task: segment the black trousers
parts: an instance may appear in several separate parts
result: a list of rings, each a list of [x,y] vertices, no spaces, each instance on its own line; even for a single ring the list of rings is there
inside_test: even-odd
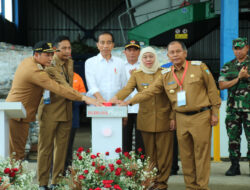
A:
[[[75,136],[77,129],[78,128],[71,128],[70,137],[69,136],[68,146],[66,158],[65,163],[65,171],[72,163],[72,157],[73,157],[72,155],[73,151],[73,147]]]
[[[142,133],[138,130],[137,129],[136,125],[137,121],[137,114],[135,113],[129,113],[128,116],[127,126],[123,126],[123,152],[128,152],[132,151],[133,134],[133,130],[135,127],[135,150],[139,149],[137,148],[142,148],[143,150],[142,154],[145,154],[144,146],[143,141],[141,134]]]

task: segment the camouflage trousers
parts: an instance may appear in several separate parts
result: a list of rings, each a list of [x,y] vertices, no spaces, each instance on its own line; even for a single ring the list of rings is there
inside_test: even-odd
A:
[[[240,158],[241,156],[240,147],[242,130],[242,126],[243,126],[244,130],[248,145],[248,149],[247,156],[248,160],[250,160],[250,112],[245,112],[229,111],[231,112],[227,112],[225,123],[226,123],[227,134],[229,138],[229,157],[232,158]]]

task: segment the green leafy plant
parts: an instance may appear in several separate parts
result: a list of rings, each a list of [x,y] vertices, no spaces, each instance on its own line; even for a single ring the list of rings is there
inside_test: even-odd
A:
[[[134,151],[122,153],[121,148],[118,148],[114,151],[118,154],[118,158],[114,159],[109,159],[109,151],[104,154],[96,153],[98,154],[92,154],[90,150],[85,151],[81,146],[74,154],[74,158],[71,166],[65,177],[63,177],[57,189],[62,190],[71,190],[69,189],[78,190],[126,190],[131,189],[142,190],[146,189],[152,185],[154,180],[156,176],[157,170],[150,162],[149,158],[147,158],[141,153],[142,149],[138,148],[138,155]]]
[[[14,159],[8,158],[6,159],[0,159],[0,190],[34,190],[39,189],[38,185],[33,183],[33,179],[35,175],[35,172],[28,169],[28,162],[26,161],[23,162],[19,161],[15,161]]]

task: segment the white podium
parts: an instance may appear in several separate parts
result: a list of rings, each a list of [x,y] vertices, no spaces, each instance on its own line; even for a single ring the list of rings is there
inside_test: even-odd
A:
[[[118,155],[115,151],[116,148],[122,148],[122,119],[123,117],[127,117],[127,107],[125,106],[121,106],[101,107],[87,106],[87,117],[92,117],[92,151],[94,154],[99,153],[104,153],[109,152],[109,157],[107,157],[111,159],[119,157],[118,156]]]
[[[12,118],[25,118],[26,116],[26,111],[21,102],[0,102],[0,157],[4,157],[5,158],[9,156],[9,119]]]

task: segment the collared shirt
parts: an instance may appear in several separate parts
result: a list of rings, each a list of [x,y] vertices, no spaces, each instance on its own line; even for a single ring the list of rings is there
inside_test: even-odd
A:
[[[221,102],[215,82],[212,75],[207,67],[204,63],[197,63],[197,61],[189,62],[188,68],[186,74],[183,84],[183,89],[186,93],[186,102],[187,102],[185,106],[177,106],[177,93],[181,90],[175,79],[172,72],[172,68],[162,72],[162,75],[154,83],[154,84],[144,91],[139,93],[131,99],[131,103],[134,104],[139,102],[144,101],[156,94],[162,93],[164,90],[167,95],[172,105],[172,110],[179,112],[184,112],[197,111],[204,107],[211,106],[212,108],[212,113],[217,116]],[[178,70],[174,69],[178,79],[181,80],[186,65],[182,65],[182,68]]]
[[[52,121],[68,121],[72,119],[72,102],[58,94],[51,92],[50,93],[50,104],[44,104],[43,98],[40,104],[38,110],[38,120],[41,120],[45,122]],[[65,87],[72,87],[73,79],[73,62],[71,59],[65,60],[61,59],[55,54],[51,65],[45,68],[45,72],[47,72],[51,79],[55,80],[58,83],[64,86]]]
[[[36,63],[32,56],[23,60],[19,65],[17,69],[13,80],[11,89],[6,100],[8,102],[22,102],[26,110],[27,114],[27,118],[23,119],[24,122],[28,122],[35,121],[37,109],[44,89],[47,89],[64,97],[73,100],[78,101],[82,101],[82,95],[71,88],[68,88],[58,84],[57,82],[51,79],[40,64]]]
[[[88,89],[88,93],[86,94],[92,96],[97,92],[99,92],[106,101],[108,101],[121,89],[126,85],[127,80],[125,67],[123,62],[120,58],[113,56],[108,61],[99,53],[98,55],[88,59],[85,63],[85,75],[87,83]]]
[[[149,132],[161,132],[169,130],[169,121],[174,118],[173,114],[171,110],[170,101],[165,93],[159,93],[155,94],[145,101],[141,101],[139,105],[139,109],[137,119],[137,129],[142,131]],[[144,73],[141,69],[133,72],[126,86],[115,95],[119,98],[118,99],[122,100],[130,94],[136,88],[140,92],[131,99],[132,100],[139,95],[138,94],[142,93],[152,86],[157,79],[161,76],[161,69],[159,68],[155,73],[151,74]]]
[[[134,64],[133,65],[129,63],[126,60],[125,65],[127,79],[129,79],[133,70],[135,70],[139,69],[139,64],[140,66],[139,62],[137,62]],[[138,113],[139,108],[139,104],[136,104],[132,106],[128,106],[128,113]],[[136,88],[127,98],[127,99],[131,99],[137,92]]]
[[[250,87],[250,78],[242,78],[238,83],[228,89],[227,110],[227,111],[231,111],[233,109],[242,112],[249,112],[250,110],[250,93],[249,95]],[[250,70],[250,58],[248,55],[247,58],[241,63],[235,59],[228,62],[224,64],[221,70],[220,74],[219,81],[230,81],[238,77],[238,75],[243,66],[247,66],[248,68],[248,74]]]

